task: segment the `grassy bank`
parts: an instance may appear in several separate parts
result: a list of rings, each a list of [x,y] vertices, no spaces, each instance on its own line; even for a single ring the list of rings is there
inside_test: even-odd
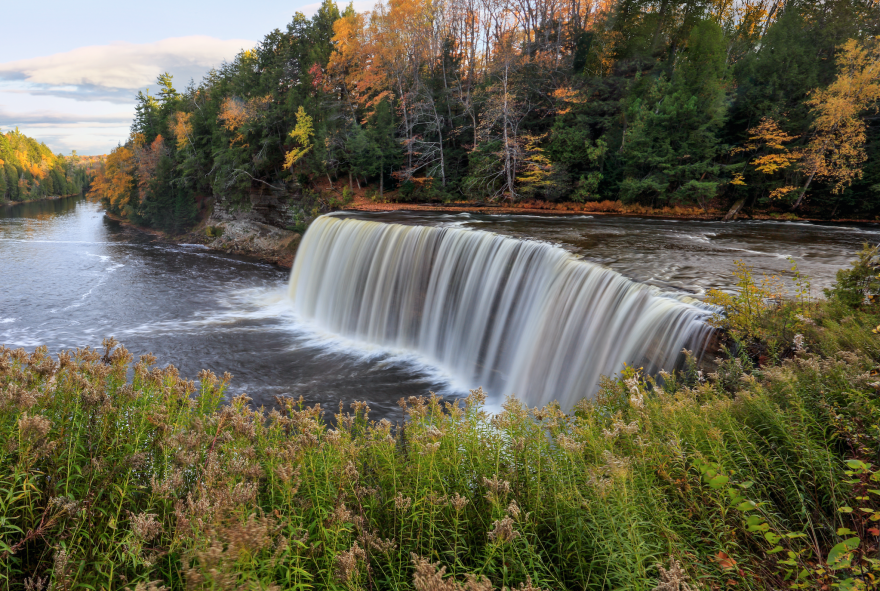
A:
[[[431,397],[401,400],[402,425],[371,421],[366,403],[338,410],[329,427],[323,409],[280,398],[277,410],[253,409],[245,396],[223,403],[228,378],[202,372],[197,383],[182,379],[171,365],[160,369],[150,355],[134,361],[124,348],[109,340],[102,351],[84,349],[51,358],[44,351],[0,350],[0,581],[3,589],[415,589],[419,591],[514,589],[623,589],[664,591],[789,588],[875,588],[880,490],[878,432],[878,309],[862,295],[875,287],[873,255],[867,256],[826,301],[814,302],[804,295],[779,305],[754,300],[766,286],[743,273],[741,296],[724,301],[729,348],[715,375],[702,375],[694,361],[657,383],[633,368],[603,382],[599,396],[567,414],[553,406],[531,410],[511,398],[500,415],[488,416],[480,389],[458,403]]]

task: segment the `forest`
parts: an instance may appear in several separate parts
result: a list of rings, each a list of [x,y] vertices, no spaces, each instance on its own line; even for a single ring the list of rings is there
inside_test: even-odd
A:
[[[197,201],[211,197],[246,206],[251,191],[279,191],[316,196],[323,204],[345,203],[355,186],[373,200],[515,202],[528,200],[581,203],[608,199],[654,207],[725,208],[742,199],[748,207],[793,211],[805,216],[874,218],[880,211],[880,123],[876,111],[880,92],[880,12],[872,0],[498,0],[389,0],[362,14],[326,0],[310,19],[298,12],[285,30],[274,29],[258,45],[178,91],[171,73],[159,76],[157,93],[139,92],[130,138],[111,153],[92,190],[110,210],[144,225],[179,231],[195,222]]]
[[[91,168],[95,167],[99,160],[92,157],[80,157],[74,152],[68,157],[53,153],[46,145],[24,135],[17,129],[0,134],[0,203],[26,201],[48,197],[80,194],[88,188]]]

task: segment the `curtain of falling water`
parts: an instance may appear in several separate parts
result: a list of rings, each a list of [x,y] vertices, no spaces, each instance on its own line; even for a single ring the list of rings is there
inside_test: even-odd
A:
[[[567,410],[582,398],[595,393],[601,375],[614,375],[625,363],[643,365],[647,371],[673,368],[683,347],[701,347],[709,332],[704,309],[654,290],[597,265],[579,261],[560,248],[538,242],[517,240],[479,231],[402,225],[323,217],[313,223],[302,240],[291,274],[290,293],[297,314],[328,331],[368,342],[416,351],[474,387],[483,386],[491,395],[515,394],[530,405],[543,405],[557,399]]]

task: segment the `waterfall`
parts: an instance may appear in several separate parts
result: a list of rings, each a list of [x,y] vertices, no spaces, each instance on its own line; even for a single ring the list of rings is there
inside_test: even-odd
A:
[[[297,316],[333,333],[372,343],[415,351],[473,387],[482,386],[492,395],[515,395],[534,407],[556,400],[568,410],[581,398],[595,394],[601,376],[617,374],[626,362],[653,371],[674,368],[683,347],[700,347],[708,332],[705,309],[628,279],[606,268],[578,260],[562,248],[539,242],[513,239],[482,231],[390,224],[324,216],[312,223],[301,242],[291,273],[289,290]]]

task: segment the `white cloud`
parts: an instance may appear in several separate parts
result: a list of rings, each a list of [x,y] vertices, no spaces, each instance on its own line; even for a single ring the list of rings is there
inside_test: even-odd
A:
[[[117,113],[84,114],[61,111],[39,110],[28,112],[10,112],[0,107],[0,128],[9,128],[15,126],[66,128],[91,127],[117,127],[130,125],[132,117],[131,112]]]
[[[253,42],[241,39],[223,40],[207,36],[186,36],[166,39],[152,43],[138,44],[119,42],[108,45],[82,47],[68,52],[0,64],[0,79],[30,94],[57,96],[79,100],[97,100],[131,103],[133,91],[154,85],[157,77],[166,71],[174,75],[178,88],[183,86],[191,79],[199,80],[210,68],[219,66],[224,60],[231,60],[240,51],[254,46]]]

